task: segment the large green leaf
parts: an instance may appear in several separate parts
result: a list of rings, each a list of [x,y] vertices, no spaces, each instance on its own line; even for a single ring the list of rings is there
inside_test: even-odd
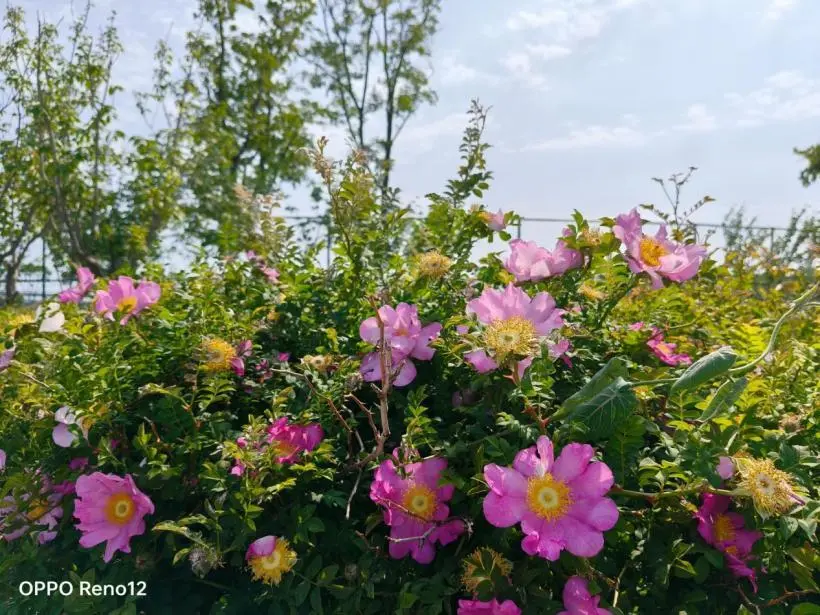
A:
[[[732,367],[738,356],[730,347],[722,347],[716,351],[704,356],[689,367],[672,385],[670,389],[671,394],[688,391],[726,372]]]
[[[575,411],[580,404],[591,399],[619,377],[626,377],[628,372],[627,365],[627,360],[623,357],[619,356],[611,359],[597,372],[590,379],[580,390],[564,401],[560,409],[554,414],[553,419],[565,417]]]
[[[582,423],[586,425],[589,435],[594,438],[606,437],[615,431],[618,426],[628,418],[637,405],[637,399],[632,389],[633,385],[619,376],[615,381],[608,385],[591,399],[578,405],[570,417],[572,421]]]
[[[730,380],[726,382],[716,391],[709,404],[700,417],[700,421],[706,421],[711,419],[729,409],[737,400],[745,389],[748,383],[747,378],[741,378],[735,381]]]

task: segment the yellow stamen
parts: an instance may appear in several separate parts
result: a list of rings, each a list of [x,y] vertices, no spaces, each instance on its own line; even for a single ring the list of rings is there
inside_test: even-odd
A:
[[[117,305],[117,312],[124,314],[129,314],[136,309],[138,302],[136,296],[129,296],[120,300]]]
[[[133,517],[136,511],[135,503],[129,494],[125,493],[119,493],[111,496],[106,504],[105,511],[106,517],[110,523],[118,525],[123,525],[129,522]]]
[[[734,526],[728,516],[724,514],[718,514],[713,525],[713,534],[715,539],[718,543],[727,542],[734,540],[736,533]]]
[[[277,537],[274,549],[270,555],[254,557],[250,559],[250,566],[254,578],[269,584],[273,584],[278,585],[281,581],[283,574],[291,570],[295,564],[297,559],[295,552],[292,551],[287,540]]]
[[[47,502],[43,498],[32,502],[25,516],[31,521],[36,521],[45,515],[50,509]]]
[[[432,490],[423,485],[416,484],[409,488],[402,499],[402,504],[409,512],[418,517],[427,521],[433,518],[437,506],[437,502],[435,494]]]
[[[666,249],[660,242],[653,238],[645,235],[640,241],[639,247],[641,260],[650,266],[657,267],[660,263],[660,258],[670,253]]]
[[[202,348],[205,355],[205,359],[204,370],[211,372],[217,372],[228,371],[231,366],[231,361],[237,357],[236,352],[233,346],[226,341],[219,338],[212,338],[203,342]]]
[[[537,354],[539,347],[539,338],[535,327],[531,321],[519,316],[515,316],[508,319],[494,321],[484,330],[484,342],[487,348],[492,351],[497,362],[503,362],[511,356],[519,358]]]
[[[570,488],[564,483],[554,478],[551,474],[548,473],[541,477],[531,478],[528,483],[527,492],[527,501],[529,509],[541,518],[551,521],[564,517],[572,503]]]
[[[791,509],[795,504],[795,498],[790,475],[776,468],[770,459],[760,460],[748,458],[736,458],[737,466],[742,478],[739,484],[740,488],[749,494],[759,512],[764,515],[783,513]]]
[[[452,263],[451,259],[443,255],[437,251],[433,250],[419,256],[417,260],[418,274],[421,277],[427,277],[433,279],[439,279],[444,277],[451,267]]]

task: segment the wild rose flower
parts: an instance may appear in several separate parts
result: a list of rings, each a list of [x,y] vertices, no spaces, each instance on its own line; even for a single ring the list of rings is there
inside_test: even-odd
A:
[[[666,342],[661,331],[656,328],[653,335],[646,343],[647,345],[658,358],[664,363],[671,366],[686,365],[691,364],[692,361],[688,354],[681,354],[675,353],[677,346],[675,343]]]
[[[89,268],[81,267],[76,270],[78,281],[77,285],[63,291],[58,296],[60,303],[79,303],[82,299],[88,293],[95,283],[95,277]]]
[[[457,615],[520,615],[521,611],[514,601],[510,600],[506,600],[500,603],[495,598],[490,601],[468,600],[459,600],[458,605]]]
[[[479,336],[483,347],[465,354],[465,358],[479,373],[486,373],[504,366],[515,366],[519,378],[531,363],[533,357],[540,355],[542,343],[546,342],[551,357],[558,358],[569,346],[562,340],[549,340],[548,336],[562,327],[564,310],[557,309],[553,298],[547,292],[540,292],[532,299],[522,290],[511,284],[503,290],[485,289],[479,298],[469,301],[467,305],[467,315],[474,315],[482,326]]]
[[[245,373],[245,364],[244,359],[248,358],[252,353],[253,346],[251,340],[242,340],[236,347],[235,352],[235,356],[230,363],[231,368],[237,376],[242,377]]]
[[[548,250],[532,242],[517,239],[510,242],[511,253],[505,264],[505,268],[514,275],[517,282],[543,280],[553,276],[560,275],[571,269],[580,268],[583,264],[583,258],[581,253],[568,247],[564,241],[559,239],[553,251]]]
[[[55,490],[48,476],[42,476],[40,480],[40,488],[38,493],[32,494],[24,494],[18,499],[26,505],[21,508],[14,496],[9,495],[0,501],[0,536],[9,542],[17,539],[33,530],[38,532],[37,537],[38,544],[44,544],[53,540],[57,535],[56,529],[63,514],[63,509],[61,505],[63,494]]]
[[[241,462],[237,460],[231,469],[229,473],[233,476],[243,476],[246,466]]]
[[[223,339],[214,337],[205,339],[201,345],[201,351],[203,358],[203,369],[207,372],[214,373],[232,371],[238,376],[242,377],[245,373],[245,364],[244,359],[250,356],[252,352],[252,343],[249,339],[242,341],[235,347]]]
[[[478,214],[485,223],[487,227],[494,231],[501,231],[506,228],[505,213],[500,209],[495,213],[487,211],[482,211]]]
[[[657,289],[663,286],[662,277],[677,282],[683,282],[695,276],[706,255],[706,246],[691,244],[680,244],[667,239],[667,230],[665,225],[661,225],[654,238],[642,232],[642,221],[636,208],[627,214],[622,214],[616,218],[616,224],[613,228],[613,234],[625,245],[627,253],[626,259],[632,273],[646,272],[652,280],[652,287]]]
[[[0,372],[8,369],[14,357],[16,349],[13,346],[12,348],[4,350],[0,353]]]
[[[439,457],[403,465],[404,478],[397,473],[398,450],[394,450],[393,457],[383,461],[376,470],[370,493],[371,500],[384,508],[384,522],[391,527],[389,553],[392,558],[401,559],[409,554],[417,563],[428,564],[435,558],[435,544],[447,545],[457,539],[466,529],[460,520],[448,520],[449,508],[446,503],[451,499],[454,491],[454,485],[439,485],[441,472],[447,467],[447,461]]]
[[[296,553],[291,549],[287,539],[269,535],[253,541],[246,552],[246,558],[254,579],[259,580],[270,585],[278,585],[281,581],[283,575],[291,570],[297,561]]]
[[[750,496],[758,513],[765,518],[772,515],[782,514],[789,511],[797,505],[805,505],[805,500],[796,494],[791,483],[792,479],[791,475],[776,468],[770,459],[761,460],[743,457],[736,459],[737,469],[740,475],[738,486],[740,492]]]
[[[540,436],[535,446],[520,451],[516,456],[512,468],[489,464],[484,467],[484,475],[491,490],[483,502],[484,516],[495,527],[509,527],[519,523],[526,536],[521,544],[525,553],[556,561],[564,548],[578,557],[593,557],[601,551],[604,543],[603,532],[612,528],[618,520],[619,512],[613,500],[604,497],[614,482],[610,468],[602,462],[591,462],[595,450],[587,444],[571,443],[564,448],[558,458],[554,460],[553,445],[547,437]]]
[[[628,328],[631,331],[637,331],[641,330],[644,326],[645,323],[642,321],[638,321],[629,325]]]
[[[558,613],[558,615],[611,615],[611,611],[597,606],[600,600],[599,596],[594,597],[589,593],[587,581],[583,578],[578,576],[572,576],[567,582],[564,587],[562,597],[565,610]]]
[[[277,355],[277,360],[284,363],[288,362],[290,359],[291,353],[287,352],[279,352]]]
[[[432,323],[425,326],[421,325],[416,306],[400,303],[395,309],[387,305],[380,307],[378,313],[384,328],[384,341],[391,351],[390,371],[396,374],[392,385],[399,387],[408,385],[415,379],[417,372],[412,359],[426,361],[432,359],[435,353],[434,349],[429,347],[430,342],[439,336],[441,329],[441,323]],[[380,352],[376,350],[363,357],[360,372],[366,382],[383,381]],[[359,332],[363,340],[378,347],[381,342],[381,334],[378,317],[370,317],[361,323]]]
[[[303,452],[309,452],[315,449],[321,442],[324,436],[322,428],[319,424],[314,423],[303,426],[289,423],[287,417],[280,417],[267,429],[268,437],[268,443],[275,448],[278,463],[294,463]]]
[[[755,571],[748,566],[747,562],[752,559],[751,554],[754,543],[762,537],[762,533],[746,529],[744,518],[739,513],[727,512],[732,499],[726,496],[707,493],[702,496],[702,505],[695,515],[698,522],[698,532],[705,541],[722,552],[726,558],[731,572],[738,578],[748,578],[756,593],[757,589]]]
[[[120,325],[125,325],[132,318],[148,307],[157,303],[161,294],[161,287],[157,283],[143,280],[135,288],[133,279],[126,276],[121,276],[116,280],[109,280],[108,291],[98,290],[94,303],[95,311],[110,320],[114,320],[114,314],[121,315]]]
[[[268,266],[263,258],[255,253],[255,251],[250,250],[246,252],[246,256],[249,261],[255,264],[258,270],[273,284],[277,283],[280,275],[277,269]]]
[[[716,469],[718,475],[725,480],[731,479],[734,474],[734,464],[731,457],[725,456],[720,456]]]
[[[137,488],[131,475],[127,473],[124,477],[97,472],[81,476],[76,480],[76,495],[74,516],[79,522],[75,527],[83,534],[80,539],[80,545],[85,548],[91,548],[105,541],[106,546],[103,558],[104,562],[109,562],[117,550],[127,553],[131,553],[130,540],[133,536],[142,535],[146,529],[144,519],[146,515],[154,513],[154,505],[150,498]]]
[[[90,426],[88,418],[77,420],[76,416],[69,407],[64,406],[55,411],[54,418],[57,424],[52,431],[52,440],[59,446],[65,448],[71,447],[75,441],[77,437],[71,429],[71,425],[77,425],[80,429],[85,439],[87,439]]]
[[[424,277],[436,280],[444,277],[450,269],[452,265],[452,260],[436,250],[432,250],[418,256],[416,265],[419,277]]]

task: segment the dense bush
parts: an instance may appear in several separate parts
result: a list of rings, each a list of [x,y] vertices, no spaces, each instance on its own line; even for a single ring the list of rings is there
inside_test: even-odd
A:
[[[478,242],[511,239],[504,228],[516,219],[466,205],[488,187],[479,135],[468,132],[461,171],[418,222],[404,209],[383,207],[360,157],[335,167],[317,150],[313,161],[328,190],[337,242],[328,268],[316,264],[320,247],[301,251],[283,224],[268,229],[270,247],[220,263],[201,262],[174,276],[149,266],[135,289],[130,278],[82,281],[36,314],[6,312],[0,319],[0,446],[4,451],[0,600],[3,613],[488,613],[595,613],[594,603],[612,613],[816,613],[820,557],[815,547],[817,518],[817,346],[811,309],[816,289],[809,275],[780,264],[775,272],[743,253],[712,261],[686,225],[673,225],[668,239],[643,234],[637,211],[592,227],[578,214],[553,251],[516,241],[473,263]],[[82,579],[107,584],[146,581],[145,597],[20,596],[20,581]]]

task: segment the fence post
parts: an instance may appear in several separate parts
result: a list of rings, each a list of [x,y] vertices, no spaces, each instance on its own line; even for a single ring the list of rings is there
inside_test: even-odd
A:
[[[41,237],[41,302],[44,302],[46,298],[46,282],[47,278],[46,255],[46,244],[45,240]]]
[[[516,235],[517,239],[521,239],[522,231],[522,218],[519,218],[518,222],[517,223],[517,230]]]
[[[775,228],[773,227],[769,229],[770,231],[770,251],[773,255],[774,251],[775,233]]]

